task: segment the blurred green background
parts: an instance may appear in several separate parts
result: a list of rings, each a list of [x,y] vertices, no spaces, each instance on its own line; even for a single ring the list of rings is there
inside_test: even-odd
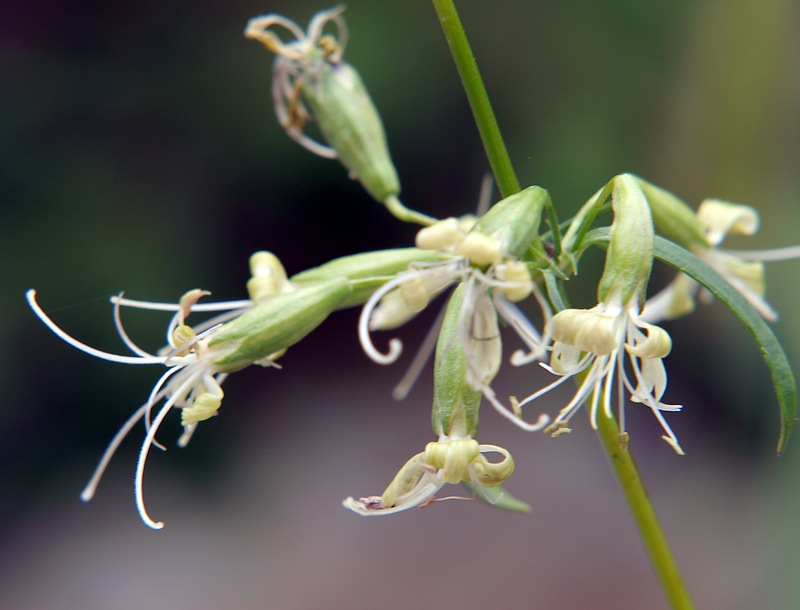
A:
[[[588,424],[577,418],[575,434],[557,441],[512,429],[486,408],[481,440],[510,447],[519,468],[508,487],[534,506],[531,516],[503,514],[472,502],[451,502],[388,519],[362,520],[337,505],[344,496],[380,493],[400,465],[429,441],[429,378],[399,405],[388,394],[404,368],[371,365],[354,337],[357,312],[343,312],[286,355],[281,371],[250,369],[228,380],[221,417],[202,425],[186,450],[176,448],[177,416],[159,434],[171,450],[151,458],[144,487],[150,512],[168,526],[152,533],[136,518],[130,485],[142,429],[138,427],[117,455],[92,504],[82,505],[77,496],[113,432],[144,399],[159,372],[96,361],[60,343],[27,311],[22,294],[32,286],[57,322],[90,345],[120,351],[106,296],[123,290],[132,298],[173,301],[191,287],[207,288],[219,299],[243,298],[249,253],[260,248],[275,251],[291,274],[339,255],[409,243],[414,233],[372,202],[338,165],[304,152],[279,129],[271,108],[269,53],[241,35],[247,18],[278,11],[304,25],[322,5],[310,2],[10,2],[0,7],[0,290],[3,406],[0,421],[0,597],[8,608],[287,608],[420,607],[666,608],[616,484]],[[711,196],[758,206],[763,218],[759,235],[730,245],[751,248],[800,243],[800,6],[791,0],[603,1],[504,0],[458,4],[522,183],[546,187],[565,218],[614,174],[629,170],[669,189],[693,205]],[[669,419],[688,455],[679,459],[658,437],[658,426],[647,413],[629,408],[631,444],[695,601],[701,608],[796,608],[800,602],[799,452],[795,438],[782,458],[774,458],[778,413],[766,369],[751,338],[718,303],[668,328],[674,339],[667,401],[686,405]],[[425,1],[376,2],[350,0],[346,16],[352,34],[346,58],[359,68],[383,116],[407,205],[439,217],[473,210],[487,165],[433,10]],[[792,360],[800,359],[799,263],[770,264],[768,296],[783,316],[774,326]],[[160,346],[166,319],[155,314],[129,315],[129,331],[144,347]],[[498,392],[525,394],[546,379],[532,369],[505,373]],[[590,304],[599,257],[573,292],[576,302]],[[424,318],[400,332],[410,354],[428,325]],[[654,279],[654,289],[672,276],[661,268]]]

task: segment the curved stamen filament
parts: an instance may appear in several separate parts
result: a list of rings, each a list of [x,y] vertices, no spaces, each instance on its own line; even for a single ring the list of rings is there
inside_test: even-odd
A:
[[[69,335],[53,322],[41,308],[36,301],[36,292],[33,288],[26,292],[26,298],[30,307],[40,320],[55,334],[65,342],[83,352],[101,359],[119,363],[140,365],[153,364],[163,364],[164,360],[162,357],[154,356],[126,356],[114,354],[96,349],[81,342]]]
[[[202,373],[198,371],[188,376],[175,392],[164,404],[154,419],[141,447],[135,475],[135,497],[137,508],[141,518],[145,524],[154,529],[160,529],[164,527],[164,522],[155,522],[149,516],[144,505],[143,490],[143,478],[146,462],[150,447],[154,444],[155,435],[164,419],[179,398],[187,393],[198,381]]]
[[[383,297],[406,280],[407,278],[401,275],[390,280],[374,292],[361,310],[358,325],[358,335],[362,348],[369,357],[375,362],[383,365],[394,363],[399,357],[402,351],[402,342],[396,338],[392,338],[389,342],[389,351],[385,354],[379,352],[372,342],[370,335],[369,321],[373,311]]]

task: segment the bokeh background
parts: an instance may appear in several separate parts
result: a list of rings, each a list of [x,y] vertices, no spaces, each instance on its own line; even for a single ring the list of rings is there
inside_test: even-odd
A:
[[[268,52],[240,35],[248,17],[281,11],[303,25],[322,5],[308,1],[60,2],[10,0],[0,8],[0,355],[0,599],[4,608],[328,608],[489,607],[658,609],[666,607],[617,485],[587,421],[578,417],[573,435],[556,440],[515,430],[486,408],[480,439],[509,447],[518,464],[508,488],[534,506],[530,515],[500,513],[475,502],[450,502],[384,519],[361,519],[338,506],[344,496],[379,493],[404,461],[429,441],[430,373],[403,404],[389,398],[404,366],[380,368],[362,355],[355,336],[356,311],[340,313],[282,359],[283,371],[251,369],[229,378],[221,415],[202,425],[187,449],[176,448],[177,415],[160,432],[170,451],[151,454],[144,488],[150,513],[168,524],[158,533],[144,527],[133,508],[132,481],[141,427],[123,445],[90,505],[77,496],[114,431],[144,399],[159,371],[100,362],[61,344],[27,311],[22,294],[32,286],[57,322],[90,345],[119,350],[106,296],[123,290],[132,298],[173,301],[190,287],[210,288],[218,299],[242,298],[249,254],[258,248],[275,251],[291,274],[341,254],[409,244],[414,228],[401,226],[349,180],[339,164],[313,157],[280,132],[270,105]],[[459,4],[522,183],[544,185],[566,217],[614,174],[630,170],[665,186],[695,206],[707,195],[758,206],[763,218],[759,235],[730,245],[762,247],[800,243],[800,7],[792,0],[575,1],[505,0]],[[687,405],[670,419],[688,455],[676,458],[648,413],[629,408],[631,445],[698,608],[788,609],[800,606],[800,452],[795,438],[782,458],[773,456],[779,420],[768,373],[751,338],[718,303],[669,328],[674,340],[667,400]],[[378,2],[350,0],[346,16],[352,33],[347,58],[358,67],[381,111],[408,205],[440,217],[474,210],[486,162],[433,10],[426,1]],[[783,314],[774,327],[792,360],[800,363],[799,263],[785,262],[768,266],[769,299]],[[133,312],[126,317],[131,334],[144,346],[160,346],[166,318]],[[542,373],[529,369],[504,372],[497,389],[522,395],[544,382]],[[576,303],[590,305],[600,255],[571,293]],[[410,355],[430,322],[425,316],[400,332]],[[654,278],[654,290],[671,276],[661,268]],[[552,413],[560,406],[556,396],[544,406]]]

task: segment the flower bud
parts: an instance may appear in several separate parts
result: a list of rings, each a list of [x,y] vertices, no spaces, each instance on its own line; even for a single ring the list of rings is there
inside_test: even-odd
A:
[[[547,191],[537,186],[531,186],[494,204],[476,223],[472,231],[497,240],[501,243],[502,254],[516,258],[522,258],[528,248],[538,240],[538,231],[542,210],[549,197]]]

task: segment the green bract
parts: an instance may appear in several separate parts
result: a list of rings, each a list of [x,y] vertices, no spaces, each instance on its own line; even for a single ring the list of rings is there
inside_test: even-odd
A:
[[[230,352],[214,363],[223,370],[235,370],[272,355],[298,342],[323,322],[353,291],[348,279],[340,277],[322,282],[299,286],[294,290],[280,294],[259,304],[217,330],[210,344],[212,348],[233,345]]]

